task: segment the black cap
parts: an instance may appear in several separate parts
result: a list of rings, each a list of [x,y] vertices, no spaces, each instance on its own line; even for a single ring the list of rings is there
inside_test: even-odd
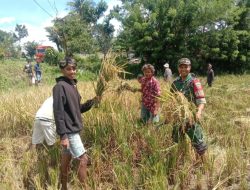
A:
[[[72,58],[66,57],[65,59],[59,62],[59,66],[62,70],[63,69],[68,65],[71,64],[74,64],[76,67],[77,65],[76,61]]]

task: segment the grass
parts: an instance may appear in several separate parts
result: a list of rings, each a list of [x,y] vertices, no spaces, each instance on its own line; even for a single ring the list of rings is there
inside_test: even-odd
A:
[[[233,187],[237,189],[249,189],[250,164],[250,126],[234,121],[238,118],[243,116],[247,117],[247,110],[250,104],[249,94],[250,90],[250,75],[237,76],[233,75],[217,76],[213,88],[204,87],[207,103],[202,121],[209,147],[206,164],[195,166],[196,158],[187,138],[182,146],[174,144],[171,139],[171,125],[164,125],[158,128],[151,126],[145,127],[139,122],[140,108],[140,92],[134,93],[127,91],[117,93],[110,88],[106,91],[99,108],[94,108],[82,115],[85,126],[81,134],[85,146],[91,159],[91,164],[88,168],[88,184],[91,189],[174,189],[229,189]],[[23,81],[18,81],[18,84],[9,79],[8,86],[3,86],[0,96],[0,118],[1,124],[0,139],[0,189],[28,189],[32,187],[36,189],[56,189],[58,185],[60,148],[57,143],[53,148],[44,147],[38,148],[36,152],[26,152],[31,141],[32,129],[34,116],[39,106],[51,93],[53,85],[53,78],[59,74],[55,68],[47,68],[48,73],[44,73],[44,80],[41,86],[29,86]],[[82,81],[80,77],[78,88],[84,101],[95,96],[95,92],[92,82]],[[72,189],[81,189],[75,172],[70,172],[70,183]],[[136,80],[123,81],[134,87],[140,87]],[[8,76],[23,75],[18,69],[14,69]],[[160,77],[161,87],[166,86],[168,91],[168,86]],[[72,162],[72,171],[75,171],[76,163]],[[22,69],[23,62],[19,64],[16,68]],[[16,62],[9,62],[9,66],[13,66]],[[165,116],[161,115],[162,123]]]
[[[5,60],[4,62],[0,60],[0,74],[1,72],[0,79],[0,92],[9,90],[11,91],[14,89],[26,89],[30,87],[26,84],[29,84],[28,79],[25,72],[23,72],[24,64],[25,66],[26,62],[23,58],[19,60]],[[42,83],[49,85],[54,85],[55,83],[55,78],[61,75],[60,71],[57,66],[49,66],[49,65],[45,63],[41,63],[40,65],[42,70]],[[94,73],[88,70],[85,70],[80,64],[79,69],[77,74],[78,76],[76,77],[80,80],[88,81],[92,81],[96,79],[97,73]],[[32,61],[33,69],[35,63],[33,62]]]
[[[110,80],[111,81],[116,79],[120,76],[118,75],[125,74],[124,65],[121,65],[117,63],[118,54],[112,52],[108,52],[104,58],[103,58],[97,81],[95,88],[96,95],[98,96],[102,96],[104,93],[109,87]]]

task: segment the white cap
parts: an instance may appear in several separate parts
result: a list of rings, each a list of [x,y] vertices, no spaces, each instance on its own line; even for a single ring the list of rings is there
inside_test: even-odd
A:
[[[166,63],[165,62],[164,67],[169,67],[169,65],[170,64]]]

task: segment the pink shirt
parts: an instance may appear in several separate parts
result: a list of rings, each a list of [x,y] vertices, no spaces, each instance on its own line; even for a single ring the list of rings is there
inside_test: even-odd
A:
[[[154,77],[149,78],[143,77],[140,81],[141,85],[142,97],[142,102],[145,107],[152,113],[156,110],[156,97],[160,95],[160,85],[156,78]]]

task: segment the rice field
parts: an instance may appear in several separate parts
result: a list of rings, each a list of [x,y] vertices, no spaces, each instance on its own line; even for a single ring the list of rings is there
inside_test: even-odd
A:
[[[140,88],[136,79],[113,83],[106,90],[101,103],[98,108],[94,108],[82,115],[84,123],[84,129],[81,136],[91,161],[88,167],[88,177],[87,182],[89,189],[97,190],[118,189],[176,190],[180,189],[223,190],[234,189],[245,190],[250,189],[250,86],[250,75],[237,76],[233,75],[217,76],[213,88],[204,87],[207,103],[203,114],[202,123],[207,142],[209,146],[205,163],[200,163],[190,144],[188,138],[181,144],[173,143],[171,137],[171,124],[144,126],[140,121],[140,93],[126,90],[116,93],[117,86],[122,83],[127,83],[133,88]],[[35,189],[40,190],[44,189],[53,190],[58,188],[58,182],[60,158],[60,147],[58,143],[52,148],[43,145],[35,151],[27,151],[30,144],[34,117],[37,110],[41,104],[51,93],[53,84],[43,83],[40,87],[32,86],[4,91],[0,93],[0,120],[1,124],[0,137],[0,189],[13,190]],[[78,88],[83,102],[95,96],[96,92],[92,82],[79,81]],[[75,171],[76,163],[72,161],[69,184],[71,189],[78,190],[80,186]],[[164,103],[162,101],[160,124],[165,120]],[[169,86],[159,77],[161,85],[165,92],[169,91]],[[201,77],[203,85],[206,80]]]

